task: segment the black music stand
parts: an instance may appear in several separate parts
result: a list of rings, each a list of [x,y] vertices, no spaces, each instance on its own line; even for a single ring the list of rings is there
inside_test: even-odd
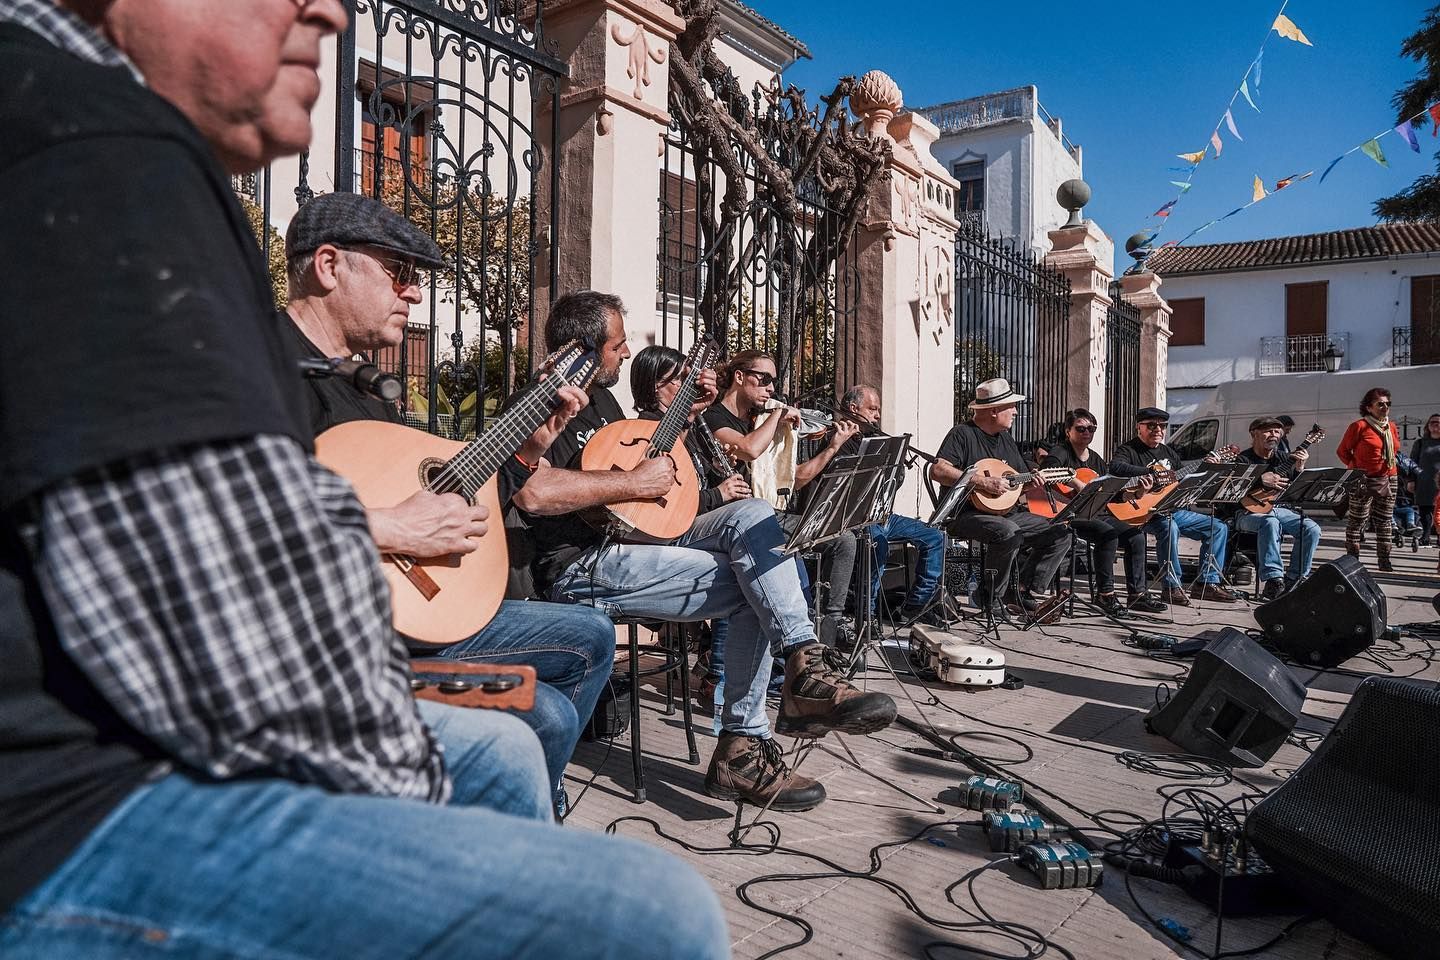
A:
[[[1201,464],[1194,475],[1203,478],[1204,482],[1197,493],[1194,503],[1201,513],[1208,513],[1212,534],[1212,544],[1215,525],[1219,522],[1216,512],[1222,507],[1239,507],[1243,499],[1259,485],[1259,478],[1264,469],[1262,464],[1224,463],[1212,463],[1206,462]],[[1208,561],[1200,563],[1197,573],[1197,581],[1205,573],[1208,565],[1213,564],[1221,585],[1230,586],[1222,565],[1218,560],[1212,546]]]
[[[1300,517],[1302,529],[1306,518],[1306,503],[1317,504],[1323,507],[1333,507],[1343,501],[1351,484],[1360,473],[1356,470],[1342,467],[1322,467],[1303,470],[1294,477],[1275,500],[1275,505],[1293,508]]]
[[[1061,523],[1107,519],[1110,515],[1106,507],[1117,500],[1133,478],[1104,475],[1091,481],[1071,498],[1055,516],[1054,522]],[[1069,596],[1067,600],[1067,616],[1074,616],[1075,594],[1075,569],[1074,534],[1072,529],[1072,542]]]
[[[1194,506],[1200,493],[1212,479],[1209,474],[1197,472],[1182,477],[1170,491],[1158,501],[1151,512],[1151,516],[1171,513]],[[1180,571],[1172,567],[1169,556],[1160,561],[1157,551],[1157,571],[1155,577],[1150,580],[1146,589],[1147,594],[1163,584],[1167,573],[1173,574],[1184,589]]]

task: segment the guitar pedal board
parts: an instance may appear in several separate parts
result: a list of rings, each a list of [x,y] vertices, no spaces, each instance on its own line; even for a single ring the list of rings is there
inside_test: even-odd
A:
[[[1023,806],[1016,805],[1007,811],[987,810],[982,815],[981,824],[993,852],[1016,852],[1025,844],[1050,842],[1059,830]]]
[[[1103,875],[1103,862],[1082,845],[1074,842],[1052,842],[1048,843],[1030,843],[1022,846],[1016,859],[1019,864],[1036,876],[1042,889],[1067,889],[1099,886]]]
[[[980,811],[992,810],[1006,812],[1023,798],[1023,787],[1019,783],[975,775],[969,777],[958,785],[959,801],[966,809]]]

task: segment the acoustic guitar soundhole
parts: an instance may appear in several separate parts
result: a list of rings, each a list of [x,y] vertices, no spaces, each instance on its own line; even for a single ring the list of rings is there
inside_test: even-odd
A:
[[[418,479],[424,488],[433,492],[452,492],[465,496],[468,502],[474,505],[474,494],[468,494],[462,489],[455,489],[456,478],[440,478],[441,471],[445,468],[447,461],[438,458],[430,457],[421,461],[418,467]]]

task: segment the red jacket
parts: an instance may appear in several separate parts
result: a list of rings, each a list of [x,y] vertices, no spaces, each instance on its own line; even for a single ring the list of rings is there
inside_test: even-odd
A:
[[[1387,469],[1384,464],[1382,438],[1362,417],[1349,425],[1337,448],[1337,455],[1345,466],[1362,471],[1366,476],[1395,476],[1398,470],[1394,465]],[[1397,457],[1400,452],[1400,441],[1397,427],[1393,419],[1389,424]]]

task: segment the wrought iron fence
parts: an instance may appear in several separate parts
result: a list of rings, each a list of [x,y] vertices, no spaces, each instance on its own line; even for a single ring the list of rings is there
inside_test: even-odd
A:
[[[961,231],[956,240],[956,274],[957,290],[955,392],[957,420],[966,419],[979,382],[1001,376],[1029,399],[1020,405],[1011,431],[1022,444],[1037,442],[1051,425],[1062,419],[1066,405],[1070,281],[1062,274],[1050,268],[1026,249],[972,228]]]
[[[1139,307],[1123,300],[1121,283],[1112,282],[1109,292],[1112,302],[1107,311],[1106,326],[1106,406],[1105,439],[1111,447],[1127,437],[1134,412],[1140,406],[1140,359],[1141,315]]]
[[[1392,327],[1392,353],[1390,366],[1395,367],[1402,367],[1411,365],[1411,330],[1410,326]]]
[[[375,360],[407,380],[402,405],[410,422],[457,437],[475,429],[526,378],[536,355],[532,295],[539,236],[557,237],[561,197],[556,166],[542,145],[558,142],[559,89],[569,67],[549,53],[544,34],[544,1],[532,5],[529,19],[515,16],[513,6],[444,0],[353,0],[351,25],[340,39],[334,99],[316,106],[315,129],[326,142],[314,152],[236,182],[237,191],[254,211],[263,252],[272,255],[294,210],[325,190],[348,190],[378,197],[433,237],[445,255],[446,266],[427,275],[422,303],[413,312],[403,346],[377,350]],[[546,185],[552,198],[546,223],[535,223],[531,201]],[[272,278],[283,291],[283,259],[271,257]],[[557,257],[550,256],[550,289],[554,291]]]
[[[1271,375],[1285,373],[1325,371],[1325,351],[1332,346],[1343,353],[1340,362],[1340,369],[1349,369],[1349,356],[1350,336],[1348,332],[1339,331],[1322,334],[1265,337],[1260,340],[1260,350],[1259,375]]]
[[[812,254],[839,239],[836,212],[827,205],[824,192],[813,179],[797,184],[802,216],[792,229],[764,197],[754,160],[739,150],[747,181],[748,206],[735,229],[711,236],[726,188],[720,167],[699,157],[679,111],[673,111],[661,163],[660,220],[656,309],[660,319],[659,342],[684,351],[702,333],[720,342],[725,355],[745,349],[764,350],[776,358],[781,390],[793,398],[816,397],[832,400],[858,377],[858,316],[860,292],[855,245],[847,243],[839,259],[828,263]],[[791,145],[777,140],[764,144],[773,161],[794,166],[800,162]],[[786,109],[784,102],[767,102],[757,87],[751,98],[757,114]]]

